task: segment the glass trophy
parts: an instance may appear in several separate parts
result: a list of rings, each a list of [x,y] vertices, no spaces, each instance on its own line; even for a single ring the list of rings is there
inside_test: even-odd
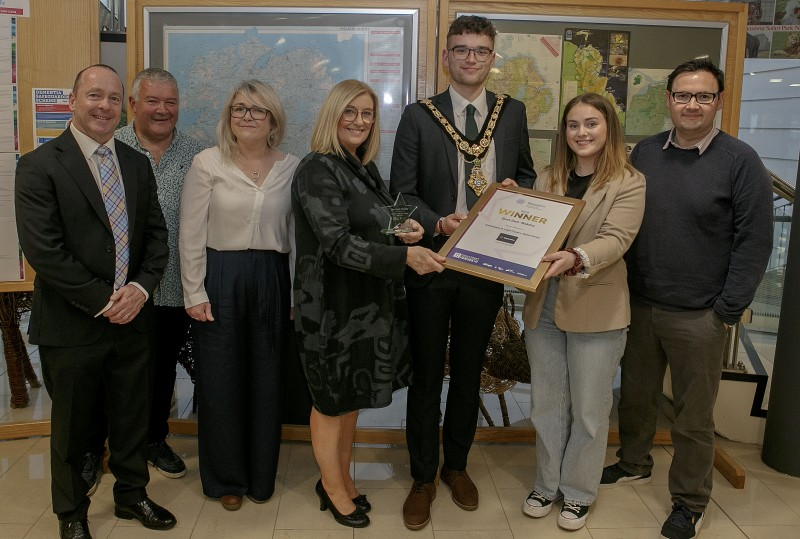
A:
[[[404,233],[413,232],[413,230],[408,222],[411,214],[418,207],[407,205],[404,200],[402,194],[398,194],[393,205],[381,207],[389,217],[388,226],[380,232],[389,235],[400,233]]]

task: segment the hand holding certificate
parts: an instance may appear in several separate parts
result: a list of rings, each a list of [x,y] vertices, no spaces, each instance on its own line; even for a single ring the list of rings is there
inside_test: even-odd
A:
[[[554,252],[564,243],[571,228],[584,205],[583,201],[517,187],[492,184],[471,210],[467,218],[439,252],[447,259],[447,268],[467,273],[513,286],[523,290],[535,291],[550,263],[540,261],[546,254]]]

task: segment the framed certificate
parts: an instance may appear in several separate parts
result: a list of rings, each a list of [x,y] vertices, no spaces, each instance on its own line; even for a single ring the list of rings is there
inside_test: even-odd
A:
[[[541,281],[550,263],[540,261],[544,255],[558,250],[564,243],[570,230],[584,206],[584,201],[518,187],[503,187],[494,182],[473,207],[468,215],[439,252],[447,259],[445,266],[450,269],[470,274],[533,292]]]

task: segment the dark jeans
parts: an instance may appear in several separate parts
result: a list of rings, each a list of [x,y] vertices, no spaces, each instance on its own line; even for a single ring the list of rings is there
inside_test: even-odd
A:
[[[622,375],[619,421],[621,446],[617,453],[621,468],[629,473],[644,474],[651,470],[654,462],[650,454],[656,429],[656,419],[666,366],[670,367],[675,419],[671,432],[674,453],[669,473],[669,487],[673,502],[681,503],[694,511],[704,511],[711,494],[715,442],[713,412],[720,381],[723,356],[727,333],[723,323],[712,309],[689,311],[671,311],[653,307],[631,297],[632,318],[625,352],[621,361]]]

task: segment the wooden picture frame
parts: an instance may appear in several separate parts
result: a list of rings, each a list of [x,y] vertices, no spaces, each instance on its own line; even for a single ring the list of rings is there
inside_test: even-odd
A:
[[[541,262],[541,257],[556,251],[564,244],[573,225],[585,205],[585,201],[519,187],[505,187],[493,182],[475,204],[465,219],[438,253],[447,258],[447,268],[515,287],[523,291],[535,292],[550,265],[550,262]]]

